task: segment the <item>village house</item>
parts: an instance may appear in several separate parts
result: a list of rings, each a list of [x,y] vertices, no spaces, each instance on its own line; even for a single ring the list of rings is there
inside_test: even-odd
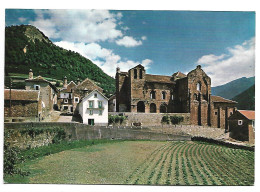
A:
[[[40,99],[42,100],[43,106],[44,106],[46,115],[52,111],[57,104],[57,95],[58,91],[56,87],[50,82],[43,78],[44,77],[39,76],[35,78],[33,78],[33,73],[31,69],[30,68],[29,74],[29,78],[25,80],[25,89],[28,90],[39,90],[40,92]]]
[[[67,82],[67,78],[65,75],[63,82],[63,88],[59,90],[58,97],[58,109],[62,112],[72,115],[78,115],[79,113],[79,104],[82,98],[89,94],[90,93],[94,90],[97,90],[102,93],[103,89],[98,86],[91,80],[87,78],[83,81],[81,83],[79,79],[77,79],[77,84],[72,81],[70,81],[69,85]]]
[[[4,92],[4,118],[5,122],[29,121],[39,121],[41,120],[43,116],[44,106],[40,97],[40,91],[38,90],[32,90],[10,89],[5,89]]]
[[[237,140],[243,141],[247,141],[252,144],[254,144],[255,140],[255,111],[245,110],[237,110],[230,116],[228,120],[229,126],[230,137]]]
[[[82,123],[90,125],[107,125],[108,123],[108,99],[98,90],[94,90],[81,99],[81,101],[79,104],[79,113],[82,118]]]
[[[114,95],[110,97],[108,101],[109,108],[108,109],[109,112],[116,112],[116,96]]]
[[[228,100],[218,96],[211,96],[211,78],[202,70],[200,65],[186,75],[180,72],[173,73],[173,76],[156,75],[146,74],[145,68],[141,65],[138,65],[126,72],[121,72],[119,67],[117,68],[116,77],[116,111],[119,112],[146,113],[190,113],[190,123],[194,125],[212,126],[222,128],[227,130],[228,126],[227,119],[233,112],[236,105],[235,101]]]
[[[76,85],[72,80],[68,85],[67,82],[67,78],[65,75],[63,83],[63,87],[60,91],[59,89],[58,98],[58,109],[64,113],[73,114],[74,110],[74,103],[79,103],[79,98],[75,97],[74,99],[73,94],[73,89]]]

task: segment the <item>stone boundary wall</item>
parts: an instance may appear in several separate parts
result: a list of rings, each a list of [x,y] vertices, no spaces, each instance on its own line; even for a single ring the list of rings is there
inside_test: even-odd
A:
[[[190,113],[143,113],[125,112],[109,112],[110,115],[122,115],[127,117],[127,119],[120,125],[127,126],[131,126],[135,123],[141,123],[143,127],[144,126],[157,126],[168,125],[166,124],[161,122],[163,116],[167,115],[170,116],[180,116],[184,117],[184,121],[179,124],[184,125],[189,125],[190,123]],[[117,123],[116,125],[118,125]]]
[[[152,132],[147,129],[139,127],[121,127],[99,126],[91,126],[83,124],[77,123],[50,122],[33,122],[27,123],[5,123],[4,126],[5,132],[12,130],[11,133],[12,135],[8,137],[8,141],[14,146],[21,148],[26,148],[26,146],[36,147],[38,146],[47,145],[52,142],[52,136],[48,133],[44,133],[32,139],[27,135],[22,137],[19,132],[25,129],[40,128],[44,129],[57,128],[63,128],[68,136],[69,140],[81,140],[104,139],[111,139],[134,140],[148,140],[171,141],[180,141],[191,140],[191,136],[184,134],[174,134],[160,133]]]
[[[221,140],[211,139],[213,138],[197,137],[192,137],[191,140],[194,141],[200,141],[205,142],[212,143],[220,145],[222,145],[232,148],[239,149],[243,149],[251,151],[255,151],[255,148],[253,147],[242,145],[236,144]]]

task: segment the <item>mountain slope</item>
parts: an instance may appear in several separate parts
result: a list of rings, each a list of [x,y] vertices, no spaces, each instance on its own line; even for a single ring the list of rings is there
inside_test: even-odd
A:
[[[255,84],[255,77],[245,78],[247,77],[242,77],[242,78],[234,80],[226,84],[220,86],[214,87],[211,88],[211,91],[212,95],[222,96],[223,97],[229,99],[231,99],[237,95],[241,93],[250,87]]]
[[[103,88],[106,94],[114,93],[115,89],[115,80],[102,71],[102,70],[88,59],[75,52],[66,50],[55,45],[40,31],[36,27],[29,25],[22,25],[20,26],[11,26],[5,28],[5,73],[6,77],[10,73],[28,74],[29,69],[33,70],[35,76],[38,75],[62,80],[64,76],[67,76],[69,82],[71,80],[76,81],[78,77],[81,81],[87,78],[91,79],[96,82],[99,86]]]
[[[255,85],[252,86],[243,92],[231,99],[238,102],[237,107],[237,108],[243,110],[241,109],[248,110],[255,110]]]

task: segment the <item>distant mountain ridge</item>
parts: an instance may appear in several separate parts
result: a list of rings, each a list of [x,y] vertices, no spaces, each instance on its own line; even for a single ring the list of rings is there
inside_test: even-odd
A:
[[[231,99],[238,102],[237,107],[238,109],[243,110],[255,110],[255,85],[252,86],[238,95]]]
[[[10,73],[28,74],[30,68],[32,69],[35,76],[41,75],[47,77],[62,80],[66,76],[69,81],[73,80],[75,83],[78,77],[81,81],[88,78],[96,82],[98,86],[104,89],[106,95],[113,94],[115,91],[115,79],[111,77],[104,72],[96,65],[86,58],[75,52],[64,49],[53,44],[40,30],[33,26],[29,25],[22,25],[18,26],[9,26],[5,28],[5,77]]]
[[[226,84],[220,86],[214,87],[211,88],[211,94],[223,97],[227,99],[231,99],[238,95],[249,88],[255,84],[255,77],[251,77],[247,78],[246,77],[242,77],[242,78],[237,79],[230,82]]]

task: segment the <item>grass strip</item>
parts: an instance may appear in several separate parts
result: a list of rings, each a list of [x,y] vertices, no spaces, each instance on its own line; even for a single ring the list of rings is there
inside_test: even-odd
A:
[[[83,147],[88,146],[99,144],[110,143],[122,142],[124,140],[109,140],[102,139],[98,140],[85,140],[67,141],[63,141],[59,143],[42,146],[35,148],[24,150],[21,151],[20,155],[25,161],[30,160],[36,159],[37,158],[46,156],[52,154],[58,153],[66,150],[70,150],[75,148],[79,148]]]

